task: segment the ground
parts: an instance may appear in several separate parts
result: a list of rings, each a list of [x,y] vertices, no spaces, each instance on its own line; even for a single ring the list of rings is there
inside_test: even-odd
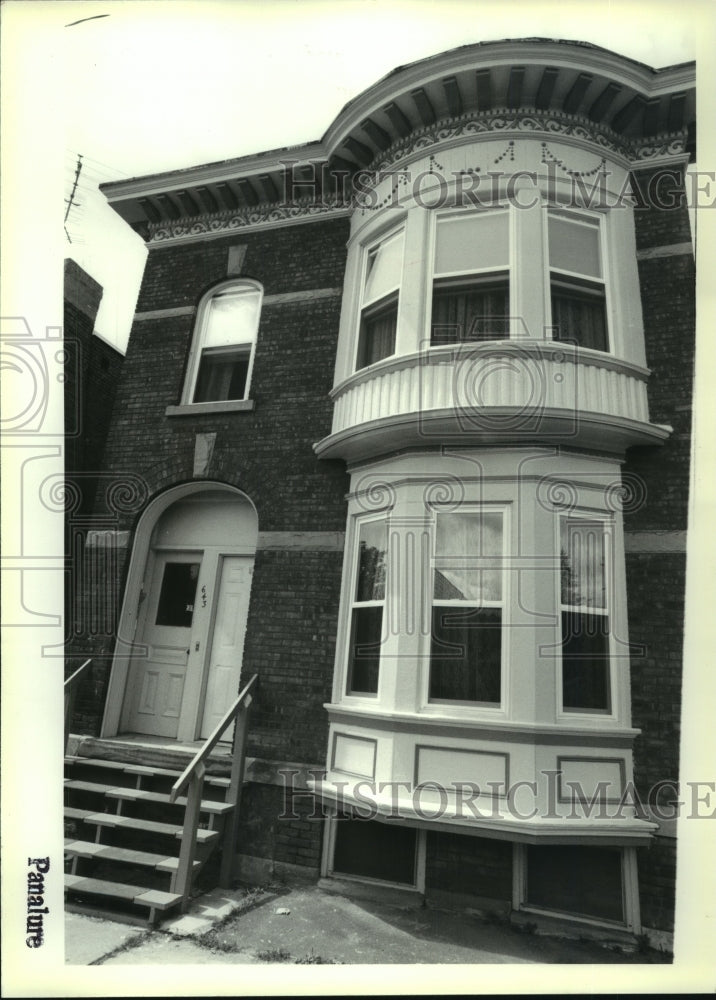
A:
[[[383,901],[350,898],[312,886],[304,888],[224,891],[219,889],[195,901],[188,915],[171,920],[150,931],[84,915],[66,914],[66,963],[70,965],[297,964],[599,964],[659,962],[664,956],[625,953],[587,941],[563,939],[536,934],[530,926],[520,932],[497,917],[485,918],[473,913],[453,913],[430,908],[403,907]]]

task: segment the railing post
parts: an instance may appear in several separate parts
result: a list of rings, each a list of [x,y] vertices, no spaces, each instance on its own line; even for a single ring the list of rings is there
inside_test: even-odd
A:
[[[191,777],[187,792],[187,800],[180,852],[174,890],[182,896],[181,911],[185,912],[189,904],[192,888],[196,843],[203,789],[205,770],[204,764],[200,762]]]
[[[231,777],[228,800],[234,807],[228,815],[224,830],[219,884],[221,888],[231,888],[234,871],[234,858],[238,829],[239,812],[244,774],[248,728],[248,713],[252,698],[250,694],[245,697],[237,716],[234,735]]]

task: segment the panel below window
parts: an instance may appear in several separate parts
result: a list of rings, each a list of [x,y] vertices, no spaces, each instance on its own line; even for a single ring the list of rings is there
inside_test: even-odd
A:
[[[624,923],[621,853],[619,849],[562,845],[531,846],[527,846],[527,878],[526,905],[568,914]]]
[[[223,350],[217,351],[205,350],[202,354],[193,402],[202,402],[240,400],[245,398],[250,357],[250,350],[242,349],[227,351]]]
[[[437,604],[433,609],[429,697],[431,701],[459,701],[494,704],[500,704],[501,688],[501,641],[502,613],[500,608],[468,608]]]
[[[562,656],[563,706],[564,710],[605,712],[610,710],[609,669],[609,625],[607,616],[566,611],[562,613]]]
[[[333,869],[334,873],[357,876],[408,885],[415,885],[415,866],[417,835],[416,830],[407,826],[401,821],[387,823],[340,816],[337,820]]]

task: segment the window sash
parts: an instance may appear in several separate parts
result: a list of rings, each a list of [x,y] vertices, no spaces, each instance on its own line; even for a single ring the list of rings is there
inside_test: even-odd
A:
[[[503,608],[504,596],[504,519],[502,510],[438,513],[435,534],[429,685],[428,697],[431,702],[461,702],[495,707],[501,705]]]
[[[378,308],[365,311],[361,319],[361,326],[356,371],[366,367],[394,354],[397,329],[397,323],[398,301],[397,296]]]
[[[551,282],[552,338],[557,342],[574,344],[578,347],[607,352],[609,348],[607,332],[606,307],[604,288],[572,285],[559,280],[553,274]]]
[[[460,283],[436,281],[433,287],[431,329],[431,345],[502,340],[509,337],[509,280],[506,276],[500,277],[491,276],[489,280],[481,279]]]
[[[560,618],[562,677],[562,709],[567,712],[607,713],[611,711],[610,628],[607,588],[606,542],[609,537],[603,522],[586,519],[562,517],[560,521]]]
[[[245,345],[233,350],[217,350],[207,349],[201,352],[193,400],[195,402],[204,402],[238,400],[244,399],[246,393],[251,353],[251,345]]]
[[[350,617],[350,626],[346,691],[348,695],[377,696],[383,638],[384,608],[386,589],[387,555],[387,523],[384,519],[361,522],[358,527],[358,537]]]

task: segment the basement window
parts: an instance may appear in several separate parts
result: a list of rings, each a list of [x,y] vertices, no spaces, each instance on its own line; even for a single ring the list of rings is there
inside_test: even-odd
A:
[[[599,921],[606,921],[623,924],[625,920],[622,863],[622,852],[619,848],[564,845],[529,845],[526,849],[526,877],[525,907]]]
[[[416,885],[417,831],[401,822],[383,822],[344,815],[340,815],[336,818],[335,843],[333,857],[332,874],[368,879],[409,886]]]
[[[192,351],[189,362],[183,402],[187,404],[201,404],[244,400],[248,399],[261,305],[262,289],[257,283],[249,281],[234,282],[214,290],[200,304]]]

